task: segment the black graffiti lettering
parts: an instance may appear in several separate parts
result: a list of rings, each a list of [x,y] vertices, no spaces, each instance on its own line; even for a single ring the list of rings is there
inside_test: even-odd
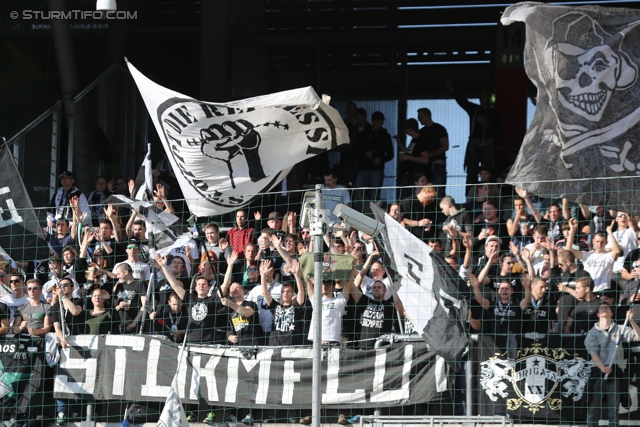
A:
[[[222,193],[216,190],[213,190],[215,191],[211,194],[207,195],[206,199],[209,201],[216,203],[220,202],[222,198]]]
[[[175,130],[177,133],[181,134],[182,130],[182,128],[178,125],[172,121],[168,119],[164,119],[163,122],[168,126]]]
[[[182,106],[175,110],[188,124],[190,124],[198,122],[198,121],[189,111],[185,105]]]
[[[296,116],[296,113],[304,108],[303,106],[287,106],[282,108],[284,109],[284,110],[289,112],[295,116]]]
[[[315,113],[312,112],[308,112],[303,115],[297,115],[295,116],[299,123],[303,125],[308,125],[314,122],[318,122],[320,121],[318,117]],[[300,118],[302,116],[302,121]]]
[[[329,134],[326,128],[317,128],[313,130],[313,135],[310,135],[311,131],[311,130],[304,131],[307,137],[307,139],[311,142],[317,142],[321,140],[326,141],[329,139]]]
[[[232,196],[230,197],[229,198],[229,202],[232,203],[241,203],[245,200],[243,199]]]
[[[180,120],[180,118],[178,117],[172,112],[167,115],[172,118],[180,127],[180,129],[179,133],[181,133],[182,130],[187,127],[187,124]]]
[[[176,144],[181,147],[182,147],[182,145],[180,139],[177,138],[172,135],[171,133],[165,132],[166,135],[168,139],[169,139]]]
[[[224,114],[218,110],[218,108],[214,106],[207,104],[199,104],[204,113],[206,118],[211,118],[215,116],[223,116]]]
[[[198,189],[202,191],[207,191],[208,189],[208,185],[204,182],[201,180],[195,179],[197,180],[193,180],[192,184]]]

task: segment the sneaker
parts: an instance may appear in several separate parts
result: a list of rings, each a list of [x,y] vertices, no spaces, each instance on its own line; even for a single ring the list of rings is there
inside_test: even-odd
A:
[[[191,412],[189,413],[188,413],[186,418],[187,422],[193,423],[197,422],[197,417],[195,413]]]
[[[352,424],[356,424],[360,422],[360,417],[361,416],[357,415],[353,417],[349,419],[348,418],[348,423]]]
[[[216,424],[215,419],[215,413],[213,412],[209,412],[206,417],[201,421],[204,423],[210,425],[214,425]]]
[[[312,421],[312,417],[311,416],[308,416],[301,418],[299,421],[300,424],[307,425],[311,425]]]
[[[345,425],[349,425],[349,423],[345,415],[343,414],[339,414],[338,423],[338,424]]]
[[[56,424],[54,424],[58,427],[61,427],[66,425],[67,421],[66,413],[61,411],[57,413]]]
[[[254,422],[254,420],[251,414],[247,414],[242,420],[241,423],[243,423],[249,426],[253,426]]]
[[[236,416],[232,415],[230,415],[223,421],[226,423],[237,423],[238,421]]]

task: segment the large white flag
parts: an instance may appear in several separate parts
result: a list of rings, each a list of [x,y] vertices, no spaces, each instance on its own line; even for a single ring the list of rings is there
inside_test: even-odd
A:
[[[162,412],[159,420],[157,424],[158,427],[189,427],[189,424],[186,418],[186,415],[179,397],[176,376],[173,381]]]
[[[248,203],[253,196],[268,191],[281,181],[293,166],[304,160],[348,142],[348,131],[338,112],[323,101],[311,87],[286,91],[227,103],[215,103],[196,100],[158,85],[139,72],[132,64],[127,64],[141,93],[191,211],[198,216],[216,215],[232,211]]]

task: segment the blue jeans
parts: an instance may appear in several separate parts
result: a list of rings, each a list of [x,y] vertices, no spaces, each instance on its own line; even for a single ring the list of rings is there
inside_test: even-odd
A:
[[[587,419],[588,423],[588,427],[597,427],[599,423],[601,413],[607,415],[609,423],[609,427],[618,427],[618,409],[620,398],[618,380],[614,379],[605,380],[602,378],[597,378],[590,393],[589,406]]]

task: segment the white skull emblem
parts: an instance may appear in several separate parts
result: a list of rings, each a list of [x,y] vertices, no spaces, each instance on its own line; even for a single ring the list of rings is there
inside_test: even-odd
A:
[[[601,119],[614,90],[626,90],[635,83],[637,75],[637,67],[620,48],[625,33],[608,34],[592,17],[582,13],[570,12],[553,21],[553,32],[544,53],[545,59],[556,88],[558,101],[562,107],[592,122],[596,122]]]
[[[620,73],[621,58],[607,45],[593,48],[578,56],[569,56],[557,50],[555,54],[556,64],[554,77],[559,101],[564,107],[581,116],[591,121],[596,121],[600,120],[613,91],[617,85],[617,77]]]

